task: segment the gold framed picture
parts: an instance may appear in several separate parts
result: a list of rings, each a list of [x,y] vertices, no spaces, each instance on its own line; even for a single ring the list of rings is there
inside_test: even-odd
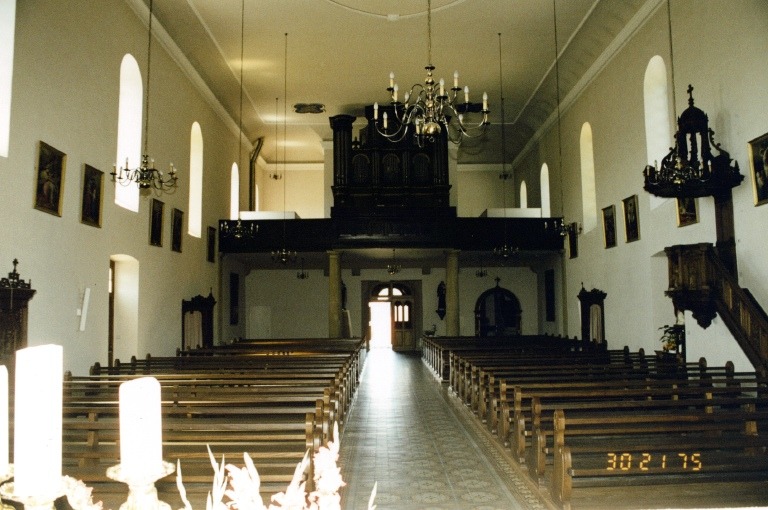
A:
[[[36,190],[34,208],[61,217],[66,157],[66,154],[44,142],[40,140],[38,155],[36,182]]]
[[[611,248],[616,246],[616,232],[615,209],[613,204],[602,209],[604,233],[604,245],[606,249]]]
[[[768,203],[768,133],[749,141],[749,157],[753,188],[753,194],[755,206],[762,205]]]
[[[103,183],[104,173],[88,164],[84,164],[82,196],[81,211],[81,223],[96,227],[101,227]]]
[[[149,245],[162,247],[163,218],[164,208],[164,203],[157,199],[153,198],[151,203],[150,216],[150,228]]]
[[[639,240],[640,236],[639,221],[638,198],[636,194],[622,200],[623,207],[626,241],[627,243]]]
[[[698,222],[698,206],[696,198],[688,197],[676,199],[677,211],[677,223],[678,227],[682,227],[694,224]]]

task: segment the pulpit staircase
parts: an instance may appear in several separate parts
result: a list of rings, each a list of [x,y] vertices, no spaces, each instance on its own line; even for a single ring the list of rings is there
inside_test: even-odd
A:
[[[740,287],[737,279],[718,255],[715,247],[707,242],[689,245],[677,245],[665,248],[669,264],[669,289],[665,292],[673,301],[678,310],[690,310],[700,326],[707,328],[716,315],[719,315],[757,372],[768,377],[768,316],[749,291]]]

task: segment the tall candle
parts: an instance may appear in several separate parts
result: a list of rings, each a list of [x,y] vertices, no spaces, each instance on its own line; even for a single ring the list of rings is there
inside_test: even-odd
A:
[[[119,397],[120,445],[121,467],[123,477],[127,480],[142,480],[161,471],[163,466],[162,459],[162,433],[161,410],[160,383],[153,377],[143,377],[120,384]]]
[[[9,466],[9,410],[8,395],[9,391],[8,384],[8,370],[3,364],[0,368],[0,475],[7,473]]]
[[[15,494],[21,497],[35,497],[39,500],[52,500],[61,495],[62,489],[62,410],[63,388],[63,346],[50,344],[21,349],[16,352],[15,421],[14,448]]]

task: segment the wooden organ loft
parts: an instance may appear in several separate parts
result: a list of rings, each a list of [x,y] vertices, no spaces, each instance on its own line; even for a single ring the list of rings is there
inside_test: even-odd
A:
[[[365,112],[368,123],[353,140],[353,127],[356,117],[349,115],[338,115],[329,118],[333,133],[333,203],[330,218],[283,220],[242,220],[242,224],[258,223],[258,234],[251,237],[218,236],[221,253],[269,253],[277,246],[287,243],[290,249],[300,252],[323,252],[336,249],[379,248],[457,249],[463,252],[488,252],[505,242],[517,248],[522,258],[528,253],[534,257],[543,253],[559,254],[563,247],[563,237],[556,227],[563,223],[561,218],[519,218],[457,217],[456,208],[450,204],[449,195],[451,187],[448,176],[448,141],[445,133],[420,148],[410,135],[395,144],[378,133],[373,122],[373,106],[366,106]],[[238,221],[222,220],[221,225],[235,226]]]
[[[375,128],[372,109],[369,105],[366,109],[367,126],[360,131],[358,139],[353,140],[352,131],[355,116],[339,115],[330,119],[334,134],[334,183],[333,187],[334,205],[330,213],[333,218],[364,216],[373,217],[456,217],[456,212],[449,202],[448,156],[446,132],[433,141],[426,140],[423,147],[419,147],[410,135],[395,143],[386,140]],[[389,116],[395,118],[392,111]]]

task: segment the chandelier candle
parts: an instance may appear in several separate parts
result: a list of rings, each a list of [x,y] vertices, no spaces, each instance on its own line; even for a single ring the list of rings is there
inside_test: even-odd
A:
[[[20,349],[16,354],[14,461],[15,474],[13,491],[16,501],[28,499],[52,502],[63,494],[62,471],[62,418],[63,384],[63,346],[50,344]]]
[[[120,384],[119,394],[120,448],[122,475],[128,480],[140,480],[151,478],[151,482],[155,481],[155,475],[163,470],[160,386],[158,380],[152,377],[144,377]]]

